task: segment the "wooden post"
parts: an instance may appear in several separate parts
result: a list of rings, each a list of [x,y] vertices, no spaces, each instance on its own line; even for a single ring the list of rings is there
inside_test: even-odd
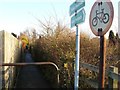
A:
[[[106,53],[106,41],[104,35],[102,35],[102,28],[99,28],[98,30],[98,34],[100,37],[100,56],[99,69],[99,82],[98,86],[99,84],[98,88],[103,89],[104,89],[105,75],[105,67]]]
[[[118,73],[120,73],[120,61],[118,64]],[[118,90],[120,90],[120,81],[118,81]]]
[[[117,89],[118,87],[118,81],[113,79],[109,76],[108,77],[108,83],[109,89],[113,90],[111,89]],[[119,73],[118,72],[118,68],[113,66],[110,66],[109,68],[109,72]]]
[[[118,73],[120,73],[120,62],[118,62]],[[118,41],[118,52],[120,51],[120,41]],[[118,90],[120,90],[120,80],[118,83]],[[120,55],[119,55],[120,53],[118,53],[118,55],[119,57],[118,58],[120,61]],[[120,3],[120,2],[119,1],[119,3]]]

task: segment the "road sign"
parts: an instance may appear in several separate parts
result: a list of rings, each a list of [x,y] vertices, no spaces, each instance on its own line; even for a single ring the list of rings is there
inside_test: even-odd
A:
[[[85,10],[83,9],[76,14],[78,15],[74,15],[71,19],[71,27],[73,27],[77,24],[79,24],[85,21],[85,17],[86,13],[85,15]]]
[[[109,0],[97,0],[94,4],[91,10],[90,15],[89,21],[90,27],[93,33],[97,36],[103,36],[105,33],[106,35],[106,33],[109,29],[112,23],[114,14],[113,6],[111,1]],[[100,29],[101,33],[98,33]]]
[[[79,40],[81,39],[79,39],[80,35],[79,34],[78,25],[76,24],[79,24],[85,21],[85,10],[81,8],[85,6],[85,0],[76,0],[70,7],[70,8],[69,12],[70,16],[75,13],[75,14],[76,15],[72,16],[71,21],[71,27],[76,26],[76,54],[75,67],[76,65],[75,70],[75,74],[74,78],[75,76],[74,80],[75,78],[74,85],[74,89],[77,90],[78,90],[79,84],[79,52],[80,48],[79,50],[80,45],[79,41],[80,42]]]
[[[70,12],[70,16],[75,13],[75,11],[80,9],[85,6],[85,0],[81,0],[79,1],[75,1],[72,5],[71,3],[69,14]]]

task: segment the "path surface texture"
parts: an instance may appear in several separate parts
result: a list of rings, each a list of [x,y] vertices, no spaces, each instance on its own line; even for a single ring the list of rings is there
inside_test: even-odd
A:
[[[43,79],[42,73],[41,75],[40,72],[37,68],[36,66],[23,66],[20,71],[20,75],[19,73],[17,82],[16,87],[17,88],[50,88],[50,87],[46,81],[44,80]],[[26,63],[30,63],[33,62],[32,58],[30,53],[26,53],[25,57],[25,61]]]

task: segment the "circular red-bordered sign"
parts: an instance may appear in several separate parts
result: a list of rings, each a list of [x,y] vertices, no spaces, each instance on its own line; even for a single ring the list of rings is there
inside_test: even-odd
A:
[[[93,33],[97,36],[103,36],[105,33],[106,35],[106,33],[109,29],[111,27],[114,15],[114,11],[112,3],[110,0],[97,0],[92,7],[90,14],[89,22],[90,26],[91,29]],[[101,34],[98,33],[99,30],[101,30]]]

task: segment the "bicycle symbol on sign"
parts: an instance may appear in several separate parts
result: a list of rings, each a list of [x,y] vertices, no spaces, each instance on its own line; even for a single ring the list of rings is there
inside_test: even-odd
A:
[[[99,20],[100,22],[106,24],[109,20],[109,14],[108,13],[104,13],[104,9],[101,9],[101,12],[98,12],[98,10],[96,10],[96,15],[92,20],[92,25],[95,27],[98,23]]]

